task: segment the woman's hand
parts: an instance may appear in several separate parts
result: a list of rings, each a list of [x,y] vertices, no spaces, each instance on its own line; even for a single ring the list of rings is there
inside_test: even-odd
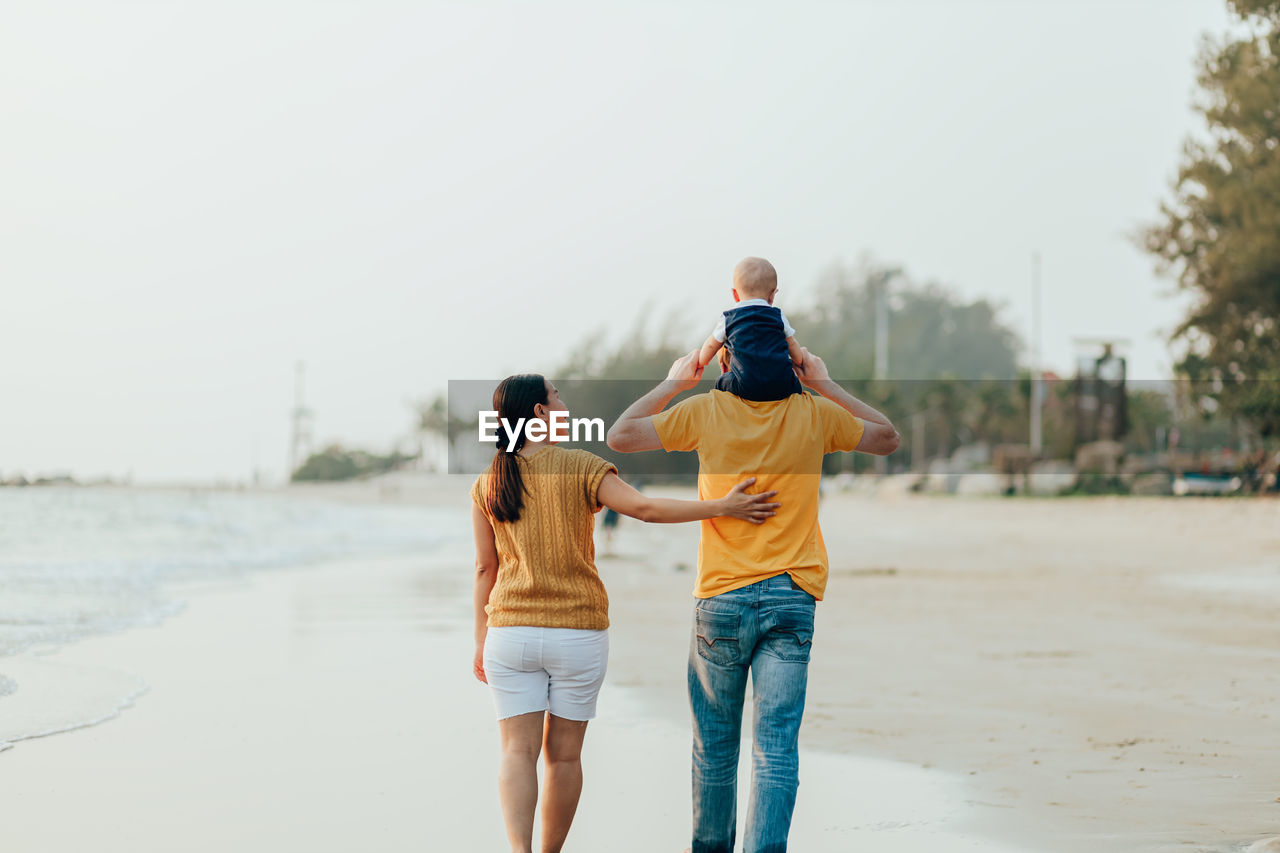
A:
[[[473,663],[473,673],[478,680],[487,684],[487,679],[483,663],[484,646],[481,644],[476,647]]]
[[[777,490],[748,495],[745,490],[757,480],[754,476],[737,484],[721,501],[723,505],[723,515],[745,520],[755,524],[760,524],[775,514],[775,510],[782,504],[769,500],[777,495]]]

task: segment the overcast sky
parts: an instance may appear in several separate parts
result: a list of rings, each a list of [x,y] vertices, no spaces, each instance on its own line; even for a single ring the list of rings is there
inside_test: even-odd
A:
[[[254,466],[283,477],[296,361],[304,360],[317,437],[382,450],[408,431],[410,400],[443,390],[447,380],[549,370],[589,331],[629,329],[640,305],[686,312],[692,349],[724,306],[731,266],[747,253],[769,257],[780,271],[783,309],[805,306],[823,267],[867,253],[967,296],[994,298],[1025,338],[1029,330],[1031,250],[1044,254],[1043,345],[1049,367],[1070,370],[1073,335],[1130,337],[1131,376],[1165,377],[1171,360],[1161,336],[1184,310],[1125,235],[1154,216],[1174,174],[1182,139],[1195,129],[1193,63],[1202,33],[1227,26],[1222,0],[1066,0],[752,4],[740,3],[44,3],[8,3],[0,17],[0,477],[67,469],[82,477],[133,472],[138,481],[246,479]]]

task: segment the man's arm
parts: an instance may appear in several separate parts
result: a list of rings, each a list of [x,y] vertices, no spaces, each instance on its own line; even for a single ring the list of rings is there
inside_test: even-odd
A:
[[[703,367],[699,366],[700,351],[696,350],[674,362],[666,379],[626,409],[608,431],[606,439],[609,448],[621,452],[635,452],[664,449],[652,421],[652,416],[662,411],[674,396],[696,385],[702,375]]]
[[[856,448],[858,452],[884,456],[893,453],[900,445],[900,436],[887,417],[872,407],[859,400],[829,378],[825,363],[817,356],[802,348],[803,362],[796,372],[802,383],[843,408],[864,422],[864,432]]]

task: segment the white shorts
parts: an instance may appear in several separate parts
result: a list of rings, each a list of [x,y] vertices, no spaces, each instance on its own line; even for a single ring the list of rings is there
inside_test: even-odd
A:
[[[545,711],[567,720],[584,721],[595,717],[598,694],[606,673],[608,654],[608,631],[520,626],[490,628],[487,632],[483,656],[485,674],[493,696],[498,720],[532,712]]]

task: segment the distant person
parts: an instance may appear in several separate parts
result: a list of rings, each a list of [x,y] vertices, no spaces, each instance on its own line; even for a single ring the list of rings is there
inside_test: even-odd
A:
[[[724,312],[698,353],[698,369],[704,369],[719,352],[722,372],[715,387],[750,401],[765,402],[780,400],[803,391],[794,371],[802,362],[802,350],[794,337],[795,332],[780,309],[772,305],[778,289],[776,269],[763,258],[747,257],[734,268],[731,292],[736,305]]]
[[[1243,482],[1242,491],[1249,494],[1262,492],[1263,467],[1266,461],[1265,451],[1261,449],[1246,456],[1242,466]]]
[[[900,436],[886,417],[849,394],[829,378],[822,360],[803,350],[798,377],[827,400],[803,392],[770,402],[753,402],[720,390],[693,396],[664,412],[672,397],[698,383],[705,365],[698,350],[674,362],[667,379],[627,409],[608,432],[608,446],[616,451],[698,451],[700,497],[716,494],[748,472],[780,496],[781,510],[767,526],[752,528],[730,518],[702,524],[687,675],[693,730],[693,812],[692,853],[733,853],[736,833],[738,760],[746,682],[750,673],[754,693],[753,772],[744,848],[747,853],[783,853],[786,849],[798,785],[798,735],[804,708],[816,601],[823,597],[829,563],[817,517],[822,456],[835,450],[887,455],[897,448]]]
[[[757,525],[775,513],[774,491],[748,495],[745,491],[755,478],[742,479],[715,500],[687,501],[646,497],[621,480],[612,464],[584,450],[558,448],[551,440],[532,441],[522,429],[508,450],[510,435],[500,435],[494,460],[471,488],[476,555],[474,675],[490,686],[498,717],[501,743],[499,791],[509,842],[514,853],[530,853],[538,790],[537,763],[540,751],[545,757],[541,851],[560,852],[575,813],[582,785],[581,750],[588,719],[593,719],[608,657],[608,596],[594,564],[593,517],[603,506],[648,522],[683,522],[723,517]],[[554,386],[538,374],[504,378],[493,395],[493,407],[508,424],[539,419],[550,428],[550,412],[567,410]]]
[[[607,507],[602,514],[602,527],[604,534],[604,550],[603,555],[611,556],[615,554],[613,546],[621,515],[614,509]],[[643,481],[637,477],[631,484],[637,491],[643,491]]]
[[[612,508],[606,508],[603,514],[602,525],[605,540],[604,551],[604,555],[611,556],[614,554],[613,547],[613,542],[619,519],[619,513]]]

